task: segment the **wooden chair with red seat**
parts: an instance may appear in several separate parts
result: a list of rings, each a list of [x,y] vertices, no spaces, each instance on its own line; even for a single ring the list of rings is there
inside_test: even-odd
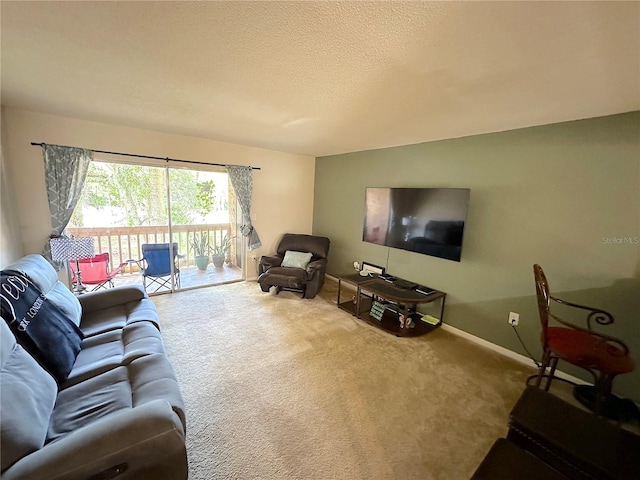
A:
[[[606,311],[569,302],[550,295],[548,282],[542,268],[536,263],[533,267],[534,273],[538,306],[542,328],[541,338],[543,349],[542,361],[535,386],[540,387],[543,378],[549,368],[545,390],[548,391],[559,360],[563,360],[586,370],[593,374],[595,397],[591,406],[595,414],[601,415],[605,402],[611,397],[612,382],[617,375],[632,372],[634,368],[634,362],[630,356],[628,347],[619,339],[592,330],[592,321],[601,326],[614,323],[614,317]],[[586,328],[575,325],[551,313],[551,301],[558,305],[586,311]],[[561,326],[549,326],[549,319],[557,321]],[[575,396],[582,401],[581,397]]]
[[[95,291],[100,289],[114,286],[113,280],[117,274],[121,272],[129,263],[123,262],[115,270],[110,270],[109,253],[100,253],[91,258],[79,259],[78,262],[81,275],[81,283],[88,285],[96,285],[91,291]],[[73,278],[75,284],[77,275],[75,262],[70,262]]]

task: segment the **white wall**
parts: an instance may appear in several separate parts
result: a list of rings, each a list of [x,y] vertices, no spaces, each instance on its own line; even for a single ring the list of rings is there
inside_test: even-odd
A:
[[[42,149],[29,143],[42,142],[101,150],[122,152],[214,163],[248,165],[262,168],[254,172],[252,219],[264,246],[249,253],[247,264],[247,279],[256,278],[256,269],[250,255],[272,254],[281,235],[286,232],[311,233],[312,228],[315,158],[191,137],[182,136],[51,115],[4,107],[3,114],[6,135],[2,143],[6,145],[5,160],[9,167],[9,178],[15,191],[15,208],[24,253],[40,253],[51,229],[44,177]]]
[[[2,121],[2,140],[0,144],[0,267],[4,267],[21,257],[23,253],[21,234],[17,218],[16,210],[15,192],[11,181],[11,177],[5,157],[5,148],[4,144],[6,135],[5,132],[5,123]]]

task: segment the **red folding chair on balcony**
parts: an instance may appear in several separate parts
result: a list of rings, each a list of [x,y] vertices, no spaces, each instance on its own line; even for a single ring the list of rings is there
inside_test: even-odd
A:
[[[100,253],[91,258],[83,259],[78,260],[79,267],[81,275],[81,283],[88,285],[96,285],[91,291],[99,290],[101,288],[114,287],[113,280],[117,274],[121,272],[128,263],[126,262],[121,263],[116,269],[110,271],[109,253]],[[75,284],[77,275],[75,262],[70,262],[73,278]]]

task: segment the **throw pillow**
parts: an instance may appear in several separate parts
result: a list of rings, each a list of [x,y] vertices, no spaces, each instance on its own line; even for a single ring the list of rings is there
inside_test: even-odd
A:
[[[304,252],[290,251],[286,251],[283,260],[281,264],[282,267],[286,267],[306,269],[312,257],[312,253]]]
[[[32,355],[34,359],[60,383],[67,378],[80,351],[83,335],[79,328],[54,304],[42,293],[36,285],[20,272],[8,270],[3,270],[0,274],[0,313],[14,334],[18,343]]]
[[[21,258],[3,269],[18,272],[25,276],[50,300],[59,308],[77,325],[80,324],[82,309],[78,299],[58,278],[58,274],[51,264],[41,255],[37,254],[30,254]]]

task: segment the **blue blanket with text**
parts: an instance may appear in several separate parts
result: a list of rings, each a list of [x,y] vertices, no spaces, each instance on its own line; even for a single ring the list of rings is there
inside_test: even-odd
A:
[[[15,335],[18,343],[26,350],[60,383],[68,377],[81,347],[83,335],[79,328],[54,304],[50,301],[30,279],[20,272],[9,270],[3,270],[0,274],[0,307],[1,315]]]

